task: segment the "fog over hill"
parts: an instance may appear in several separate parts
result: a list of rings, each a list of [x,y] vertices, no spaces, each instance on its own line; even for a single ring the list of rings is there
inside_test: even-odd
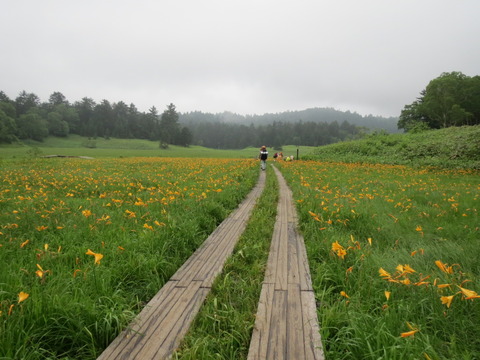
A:
[[[329,124],[335,122],[340,124],[346,121],[349,124],[373,130],[382,129],[390,133],[400,132],[397,127],[398,117],[385,117],[369,115],[365,116],[359,114],[355,112],[337,110],[333,108],[310,108],[304,110],[281,112],[283,113],[268,113],[261,115],[242,115],[230,112],[217,113],[215,114],[198,111],[182,113],[179,119],[180,123],[187,125],[194,123],[199,123],[203,122],[248,125],[252,124],[257,125],[267,125],[276,122],[289,123],[304,122],[325,123]]]

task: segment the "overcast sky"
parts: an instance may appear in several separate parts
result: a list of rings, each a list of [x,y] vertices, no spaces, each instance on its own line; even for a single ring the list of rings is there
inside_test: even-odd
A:
[[[104,99],[135,104],[141,112],[154,106],[162,113],[170,102],[175,104],[179,112],[199,111],[216,113],[226,111],[242,114],[259,114],[298,110],[314,107],[331,107],[341,110],[355,111],[363,115],[398,116],[405,105],[412,103],[429,82],[444,72],[459,71],[469,76],[480,75],[480,0],[155,0],[0,0],[0,89],[14,100],[22,90],[34,93],[45,102],[54,91],[62,92],[71,103],[88,96],[98,102]]]

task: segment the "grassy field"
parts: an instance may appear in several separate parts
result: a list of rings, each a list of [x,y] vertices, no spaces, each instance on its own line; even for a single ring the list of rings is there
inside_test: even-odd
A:
[[[0,359],[56,359],[65,358],[94,359],[157,291],[252,188],[258,176],[258,163],[253,160],[162,158],[128,158],[111,160],[49,159],[3,163],[0,187],[0,261],[2,268],[0,275]]]
[[[238,150],[219,150],[196,146],[186,147],[171,146],[167,149],[160,149],[159,143],[155,141],[126,139],[108,139],[100,138],[93,140],[75,135],[71,135],[67,138],[49,137],[44,142],[26,141],[20,145],[0,145],[0,159],[18,159],[49,155],[80,156],[85,156],[97,158],[126,157],[178,157],[201,158],[240,158],[244,159],[258,157],[259,148],[249,148]],[[296,156],[298,147],[290,145],[282,147],[284,155],[292,155]],[[300,156],[307,155],[313,151],[314,147],[300,147],[299,152]],[[272,157],[275,151],[273,149],[269,150]]]
[[[0,359],[95,359],[150,298],[252,188],[258,176],[257,148],[227,151],[197,147],[160,149],[155,141],[99,139],[93,144],[86,138],[72,137],[67,139],[51,138],[42,143],[0,147],[0,263]],[[480,174],[477,169],[478,147],[475,127],[406,135],[376,134],[358,142],[336,144],[316,149],[300,147],[300,155],[317,161],[276,162],[292,188],[299,212],[300,224],[306,242],[327,359],[480,359],[480,266],[478,261]],[[266,187],[246,231],[216,284],[193,328],[174,358],[183,359],[245,359],[276,211],[277,185],[269,168]],[[95,159],[41,158],[53,154],[69,156],[89,156]],[[296,146],[283,147],[284,155],[296,155]]]
[[[480,176],[478,172],[461,170],[428,170],[393,165],[305,162],[281,163],[282,171],[293,191],[297,201],[301,226],[306,242],[316,296],[321,305],[318,312],[327,359],[480,359],[480,265],[479,260],[480,218],[478,213],[480,202]]]

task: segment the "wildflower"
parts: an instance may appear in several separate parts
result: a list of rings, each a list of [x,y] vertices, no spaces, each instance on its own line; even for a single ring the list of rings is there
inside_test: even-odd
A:
[[[372,238],[369,237],[367,240],[370,246],[372,245]]]
[[[135,212],[129,211],[130,210],[125,210],[125,214],[129,217],[127,218],[135,218],[136,216]]]
[[[95,264],[100,264],[100,262],[103,257],[103,255],[99,253],[95,253],[89,249],[88,249],[86,253],[87,255],[91,255],[94,256],[95,260]]]
[[[341,291],[340,294],[342,296],[346,298],[350,298],[346,293],[345,291]]]
[[[380,276],[384,278],[385,280],[390,279],[391,279],[391,274],[386,271],[382,268],[380,268],[379,271]]]
[[[414,330],[406,332],[401,333],[401,337],[403,338],[411,336],[414,336],[415,333],[419,331],[418,329],[416,330]]]
[[[419,329],[414,327],[409,323],[407,321],[407,325],[411,331],[401,333],[401,337],[403,338],[407,337],[414,336],[415,333],[419,331]]]
[[[447,264],[443,263],[439,260],[436,260],[435,263],[439,269],[445,273],[449,274],[453,274],[453,266],[447,266]]]
[[[144,228],[154,231],[154,228],[150,225],[146,223],[143,225]]]
[[[87,218],[91,216],[92,214],[93,213],[89,210],[84,210],[81,212],[83,213],[81,214]]]
[[[336,243],[332,243],[332,250],[336,252],[337,256],[342,258],[343,260],[347,253],[343,246],[338,243],[338,241],[334,242]]]
[[[447,306],[448,309],[450,307],[452,302],[455,295],[450,295],[452,296],[442,296],[440,299],[442,303],[443,304]]]
[[[27,299],[29,296],[29,294],[22,291],[18,294],[18,303],[20,303]]]
[[[47,272],[43,270],[43,268],[38,264],[36,264],[38,269],[40,269],[35,272],[36,274],[39,278],[43,278],[43,277]]]
[[[47,229],[48,227],[49,226],[45,226],[41,225],[43,226],[37,226],[36,229],[38,231],[43,231]]]
[[[385,291],[384,293],[387,300],[388,301],[390,297],[391,293],[390,291]]]
[[[23,242],[20,246],[22,248],[26,246],[29,242],[29,240],[27,240]]]
[[[457,286],[461,291],[463,295],[467,298],[477,298],[479,295],[474,291],[461,287],[457,285]]]

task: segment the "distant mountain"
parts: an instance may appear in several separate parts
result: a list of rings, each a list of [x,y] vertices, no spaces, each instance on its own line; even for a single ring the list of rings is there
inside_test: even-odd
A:
[[[279,113],[269,113],[261,115],[241,115],[230,112],[226,112],[214,114],[197,111],[180,114],[180,123],[189,124],[202,122],[232,124],[255,125],[267,125],[275,122],[292,123],[301,122],[330,123],[337,122],[339,125],[345,121],[352,125],[363,127],[374,130],[378,130],[382,129],[390,133],[396,133],[400,132],[397,128],[398,117],[383,117],[370,115],[363,116],[355,112],[337,110],[332,108],[311,108],[298,111],[290,111]]]

